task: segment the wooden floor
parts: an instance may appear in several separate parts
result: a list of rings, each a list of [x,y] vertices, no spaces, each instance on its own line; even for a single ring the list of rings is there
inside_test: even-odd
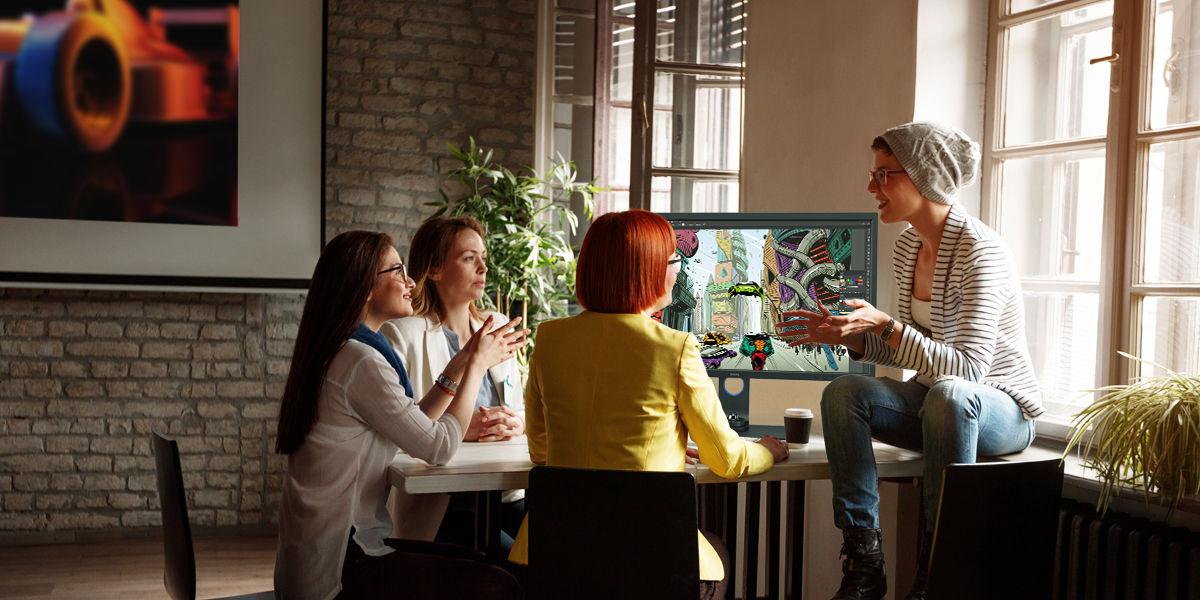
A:
[[[163,585],[163,549],[161,540],[152,538],[128,540],[24,547],[0,547],[0,599],[28,598],[35,599],[84,598],[100,600],[150,599],[169,598]],[[195,539],[198,598],[223,597],[271,590],[277,538],[272,537],[220,537]]]

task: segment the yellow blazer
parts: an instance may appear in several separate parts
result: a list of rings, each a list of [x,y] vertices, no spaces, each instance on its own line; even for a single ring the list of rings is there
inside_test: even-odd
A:
[[[773,465],[772,455],[764,446],[740,439],[729,426],[692,336],[669,328],[642,314],[611,314],[586,311],[573,317],[540,324],[525,395],[528,445],[532,463],[577,468],[659,471],[683,471],[689,434],[698,447],[701,461],[721,476],[732,478],[764,472]],[[723,566],[715,550],[698,531],[700,547],[700,575],[702,580],[721,580],[724,575]],[[514,562],[527,564],[527,521],[522,526],[509,558]]]

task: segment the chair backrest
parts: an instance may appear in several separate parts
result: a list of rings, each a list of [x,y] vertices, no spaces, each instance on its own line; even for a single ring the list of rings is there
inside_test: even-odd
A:
[[[699,568],[695,480],[690,473],[592,470],[537,466],[531,471],[527,499],[529,548],[528,599],[609,598],[670,600],[679,599],[693,600],[699,596]]]
[[[185,496],[177,441],[154,431],[153,436],[158,489],[162,520],[165,561],[164,584],[169,595],[175,600],[194,600],[196,596],[196,575],[194,553]]]
[[[1056,458],[1036,461],[953,464],[945,469],[930,564],[929,599],[1007,599],[1037,600],[1050,598],[1057,515],[1062,493],[1063,472],[1060,460]]]

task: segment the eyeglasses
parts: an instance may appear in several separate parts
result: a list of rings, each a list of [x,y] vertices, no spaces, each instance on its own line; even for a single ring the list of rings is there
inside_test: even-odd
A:
[[[396,273],[395,276],[402,280],[407,280],[406,268],[403,262],[401,261],[395,265],[386,269],[379,271],[378,274],[381,275],[389,273]]]
[[[676,257],[672,259],[668,260],[667,264],[669,265],[678,264],[682,262],[684,260],[682,256],[676,255]]]
[[[888,174],[901,174],[907,172],[903,169],[888,169],[885,167],[881,167],[876,169],[869,171],[869,176],[876,186],[881,187],[886,186],[888,177]]]

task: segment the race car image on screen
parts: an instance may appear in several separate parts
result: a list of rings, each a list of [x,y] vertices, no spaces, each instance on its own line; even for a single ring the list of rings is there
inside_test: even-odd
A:
[[[61,9],[0,21],[0,130],[9,135],[14,131],[47,137],[88,153],[103,153],[117,142],[129,122],[154,123],[176,123],[235,118],[237,114],[238,37],[239,15],[235,1],[220,7],[148,7],[145,18],[126,0],[65,0]]]

